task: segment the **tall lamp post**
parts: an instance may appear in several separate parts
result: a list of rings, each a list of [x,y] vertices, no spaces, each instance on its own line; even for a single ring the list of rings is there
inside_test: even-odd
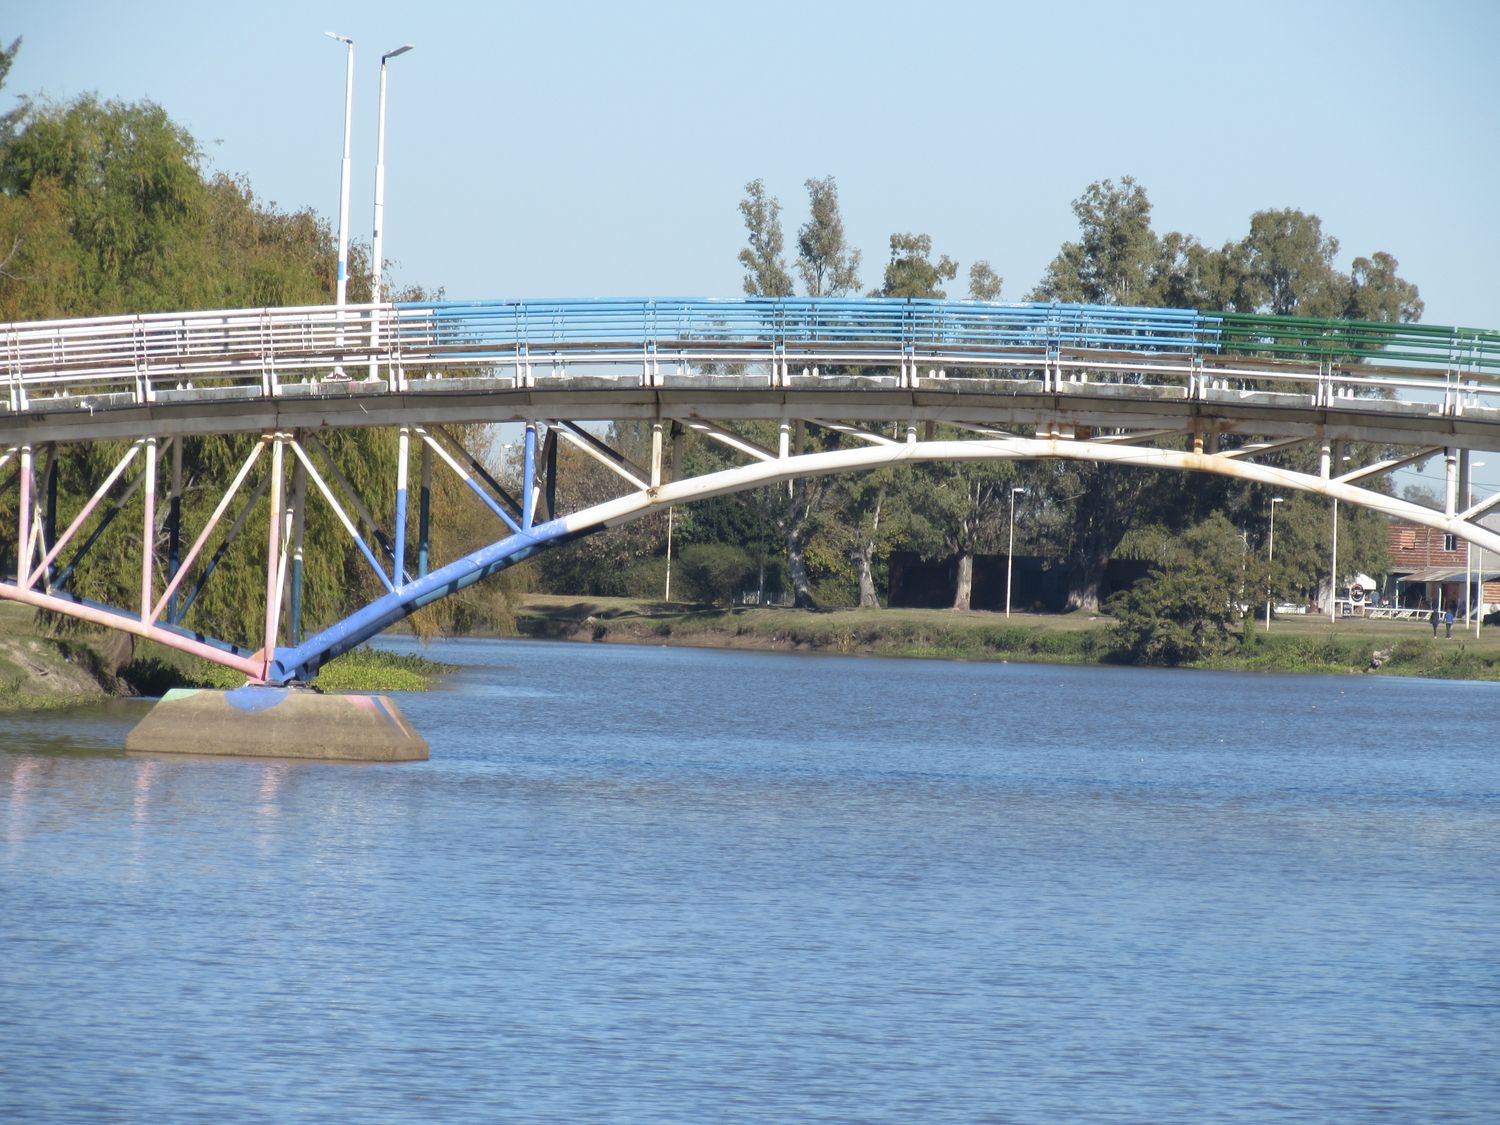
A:
[[[1284,497],[1273,497],[1270,501],[1270,510],[1268,544],[1268,563],[1267,594],[1265,624],[1266,632],[1271,628],[1272,608],[1274,593],[1270,573],[1270,569],[1274,561],[1274,521],[1276,506],[1284,502]]]
[[[383,302],[383,247],[384,163],[387,78],[387,64],[389,60],[413,49],[413,44],[404,44],[381,56],[379,78],[379,98],[376,166],[374,196],[371,274],[371,301],[377,305]],[[371,353],[369,377],[373,380],[378,376],[378,360],[376,353],[379,342],[380,324],[378,311],[371,311]]]
[[[1013,559],[1015,516],[1015,504],[1017,495],[1024,494],[1026,489],[1020,486],[1013,486],[1010,491],[1009,537],[1008,544],[1005,613],[1008,618],[1011,614],[1011,598],[1013,571]]]
[[[383,298],[383,263],[382,258],[384,191],[384,164],[387,80],[386,72],[388,61],[413,49],[414,45],[405,43],[381,56],[379,80],[379,102],[372,249],[371,284],[372,300],[379,304]]]
[[[1337,583],[1338,557],[1338,497],[1333,497],[1332,504],[1331,556],[1330,591],[1330,623],[1336,622],[1338,615],[1338,587]],[[1351,460],[1350,456],[1346,455],[1341,457],[1342,463],[1347,464]]]
[[[1473,542],[1466,539],[1466,568],[1465,629],[1474,619],[1473,610],[1474,592],[1473,559]],[[1466,468],[1467,490],[1466,509],[1473,507],[1473,470],[1484,467],[1485,461],[1468,463]],[[1479,619],[1483,617],[1483,602],[1482,595],[1483,579],[1482,575],[1483,553],[1481,549],[1479,584],[1481,594]],[[1479,631],[1476,623],[1476,639]]]
[[[339,309],[338,348],[343,351],[343,308],[346,303],[347,290],[348,218],[350,196],[352,108],[352,99],[354,64],[354,42],[351,38],[329,31],[326,36],[346,45],[346,85],[337,254],[336,303]],[[333,378],[341,379],[346,378],[341,364],[334,369]]]

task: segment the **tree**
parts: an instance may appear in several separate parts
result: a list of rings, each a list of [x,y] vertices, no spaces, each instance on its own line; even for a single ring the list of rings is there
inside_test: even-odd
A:
[[[971,265],[969,273],[969,296],[975,300],[992,302],[1000,300],[1003,285],[1003,278],[996,274],[987,260],[979,260]]]
[[[956,277],[958,265],[945,254],[935,263],[931,261],[932,241],[930,235],[905,233],[890,235],[890,258],[885,268],[883,285],[870,295],[891,298],[943,298],[947,295],[939,285]]]
[[[1257,560],[1250,555],[1241,534],[1217,513],[1172,542],[1169,555],[1151,575],[1110,601],[1109,610],[1116,620],[1112,630],[1114,641],[1134,663],[1174,665],[1195,662],[1225,653],[1237,644],[1233,626],[1243,618],[1250,591],[1261,590],[1263,577]]]
[[[1347,304],[1347,282],[1337,271],[1334,260],[1340,246],[1336,238],[1323,236],[1320,218],[1295,209],[1257,211],[1251,218],[1249,232],[1239,244],[1225,249],[1234,283],[1231,306],[1240,311],[1312,317],[1334,317],[1343,314]]]
[[[1118,186],[1108,179],[1091,184],[1072,205],[1080,227],[1080,240],[1064,244],[1032,296],[1036,300],[1055,300],[1102,304],[1134,305],[1150,303],[1152,270],[1159,256],[1159,242],[1151,227],[1151,205],[1144,188],[1127,175]]]
[[[954,610],[966,611],[971,608],[973,565],[976,554],[995,549],[1006,526],[1011,488],[1021,481],[1016,465],[1009,461],[936,462],[922,467],[920,495],[911,497],[913,535],[919,550],[926,558],[953,558],[955,563]]]
[[[756,179],[745,185],[746,197],[738,204],[747,229],[748,246],[739,252],[739,260],[746,270],[743,286],[748,296],[783,297],[793,294],[793,285],[783,255],[784,241],[780,218],[781,205],[775,197],[768,197],[762,179]]]
[[[328,226],[309,211],[287,214],[259,205],[245,182],[224,175],[204,179],[197,142],[153,103],[128,104],[87,96],[65,104],[24,102],[19,118],[0,131],[0,321],[128,312],[317,303],[332,299],[336,251]],[[347,613],[353,598],[376,591],[377,581],[331,511],[310,493],[305,534],[307,583],[304,614],[311,628]],[[224,553],[187,620],[192,627],[227,637],[256,636],[265,575],[253,536],[244,536]],[[78,595],[126,606],[140,593],[140,489],[129,510],[103,531],[104,506],[80,529],[80,543],[98,529],[102,535],[69,587]],[[200,527],[256,438],[250,435],[203,435],[183,439],[183,526]],[[390,431],[331,431],[323,437],[330,456],[356,484],[372,510],[389,523],[393,503],[396,438]],[[57,449],[60,521],[64,526],[127,446],[102,440]],[[168,504],[161,503],[148,542],[158,575],[166,573]],[[0,548],[14,554],[14,518],[0,516]],[[351,300],[362,299],[365,271],[355,264]],[[7,67],[14,48],[0,59],[0,72]]]
[[[1349,294],[1344,315],[1353,319],[1394,323],[1410,323],[1420,320],[1424,307],[1416,286],[1397,275],[1398,262],[1391,254],[1378,250],[1371,258],[1359,257],[1351,265]]]
[[[806,295],[813,298],[843,296],[858,290],[861,252],[847,245],[834,177],[830,175],[820,179],[808,179],[805,183],[809,197],[809,219],[799,230],[798,241],[799,254],[797,268],[803,279]]]

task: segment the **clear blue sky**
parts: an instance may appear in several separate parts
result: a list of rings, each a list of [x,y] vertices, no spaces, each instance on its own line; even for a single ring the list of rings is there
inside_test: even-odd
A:
[[[1135,175],[1153,199],[1157,230],[1182,229],[1213,245],[1242,236],[1255,209],[1295,206],[1318,214],[1343,247],[1342,259],[1387,249],[1421,290],[1429,322],[1500,328],[1496,186],[1500,181],[1500,4],[1474,3],[1084,3],[1020,6],[997,3],[553,3],[201,3],[56,0],[11,8],[0,36],[25,38],[0,106],[22,94],[155,100],[199,138],[213,167],[246,176],[260,198],[336,217],[343,106],[344,50],[322,34],[333,29],[357,40],[352,237],[368,241],[371,227],[378,55],[406,41],[418,48],[390,65],[386,247],[400,281],[444,287],[450,297],[739,293],[742,228],[736,207],[746,181],[760,176],[783,202],[789,242],[804,216],[804,179],[836,175],[851,239],[865,251],[864,286],[876,285],[892,231],[923,231],[964,266],[982,256],[1006,279],[1005,298],[1022,299],[1075,226],[1069,203],[1094,179]]]

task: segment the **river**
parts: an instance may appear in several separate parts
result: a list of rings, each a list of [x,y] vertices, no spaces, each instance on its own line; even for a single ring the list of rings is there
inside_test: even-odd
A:
[[[859,659],[622,646],[475,640],[434,645],[432,655],[465,665],[442,690],[397,699],[432,745],[431,762],[388,766],[131,756],[116,751],[144,703],[0,719],[0,1120],[31,1122],[1493,1122],[1500,1108],[1500,686],[1493,684]]]

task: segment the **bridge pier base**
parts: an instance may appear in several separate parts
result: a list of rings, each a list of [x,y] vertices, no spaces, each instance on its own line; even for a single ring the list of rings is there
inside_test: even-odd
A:
[[[229,691],[172,689],[126,736],[126,751],[380,762],[427,760],[429,748],[388,697],[377,695],[321,695],[302,689],[249,686]]]

